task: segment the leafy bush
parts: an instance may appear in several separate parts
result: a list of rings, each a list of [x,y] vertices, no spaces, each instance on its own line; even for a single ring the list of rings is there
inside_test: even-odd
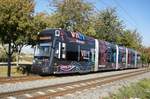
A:
[[[24,64],[17,67],[17,72],[21,72],[20,73],[29,75],[29,74],[31,71],[31,65],[27,64]]]

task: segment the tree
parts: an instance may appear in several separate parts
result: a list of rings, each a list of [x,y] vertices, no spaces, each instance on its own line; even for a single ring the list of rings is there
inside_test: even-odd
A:
[[[37,31],[39,31],[39,27],[42,28],[39,26],[39,22],[37,25],[37,18],[34,18],[34,8],[35,4],[33,0],[0,0],[0,13],[1,11],[0,18],[0,38],[3,46],[6,45],[8,45],[8,49],[7,53],[8,59],[8,77],[10,77],[11,71],[11,59],[13,52],[18,51],[16,52],[21,51],[21,50],[23,46],[24,45],[30,42],[32,42],[32,39],[36,39],[36,36],[33,35],[37,34]]]
[[[138,50],[142,47],[142,38],[138,32],[137,31],[137,30],[132,31],[130,30],[124,30],[124,33],[123,31],[121,42],[123,46],[124,44],[124,46]]]
[[[95,24],[95,28],[97,36],[97,38],[111,42],[116,42],[114,43],[120,44],[121,40],[121,36],[123,31],[123,24],[121,20],[120,21],[118,16],[117,16],[115,8],[108,8],[104,10],[103,10],[100,12],[99,13],[96,17]]]
[[[141,58],[142,62],[142,66],[144,64],[148,64],[149,67],[150,63],[150,47],[146,48],[147,47],[143,47],[141,48],[142,56]]]
[[[47,26],[47,22],[46,24],[47,20],[46,22],[47,16],[45,13],[37,13],[36,15],[32,17],[32,23],[30,27],[30,33],[29,34],[25,34],[26,38],[23,38],[25,37],[21,35],[21,36],[17,38],[19,39],[17,39],[15,44],[17,44],[14,46],[18,47],[16,49],[16,57],[17,65],[18,67],[20,56],[19,58],[22,48],[24,47],[22,46],[30,45],[34,46],[36,44],[37,38],[37,33],[41,31],[41,30],[46,28]]]
[[[78,31],[82,32],[86,34],[92,32],[87,32],[89,31],[93,31],[93,28],[91,26],[91,21],[90,17],[93,10],[92,4],[88,2],[85,0],[52,0],[51,3],[53,5],[50,5],[56,9],[54,13],[52,14],[50,18],[52,19],[52,22],[50,22],[54,25],[51,25],[52,27],[66,29],[72,31]]]

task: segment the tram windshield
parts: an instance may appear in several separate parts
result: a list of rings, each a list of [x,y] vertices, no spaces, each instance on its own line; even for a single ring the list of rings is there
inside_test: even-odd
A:
[[[50,56],[51,46],[53,44],[49,43],[42,43],[38,45],[37,45],[35,49],[35,55],[33,56],[38,56],[36,57],[41,56],[49,57]]]

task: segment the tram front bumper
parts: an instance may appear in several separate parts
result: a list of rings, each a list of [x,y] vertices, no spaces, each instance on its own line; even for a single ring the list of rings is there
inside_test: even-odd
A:
[[[31,73],[40,74],[51,74],[52,72],[51,68],[48,66],[44,66],[32,65],[31,71],[33,72]]]

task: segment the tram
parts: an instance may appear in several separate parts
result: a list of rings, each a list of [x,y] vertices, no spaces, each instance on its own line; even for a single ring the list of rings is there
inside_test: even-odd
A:
[[[79,32],[72,32],[61,29],[46,29],[39,33],[38,39],[39,38],[34,51],[34,57],[32,66],[31,70],[33,73],[40,74],[61,74],[76,73],[80,73],[95,72],[105,70],[115,70],[131,68],[138,68],[141,66],[140,63],[140,53],[132,49],[121,46],[104,41],[89,37]]]

